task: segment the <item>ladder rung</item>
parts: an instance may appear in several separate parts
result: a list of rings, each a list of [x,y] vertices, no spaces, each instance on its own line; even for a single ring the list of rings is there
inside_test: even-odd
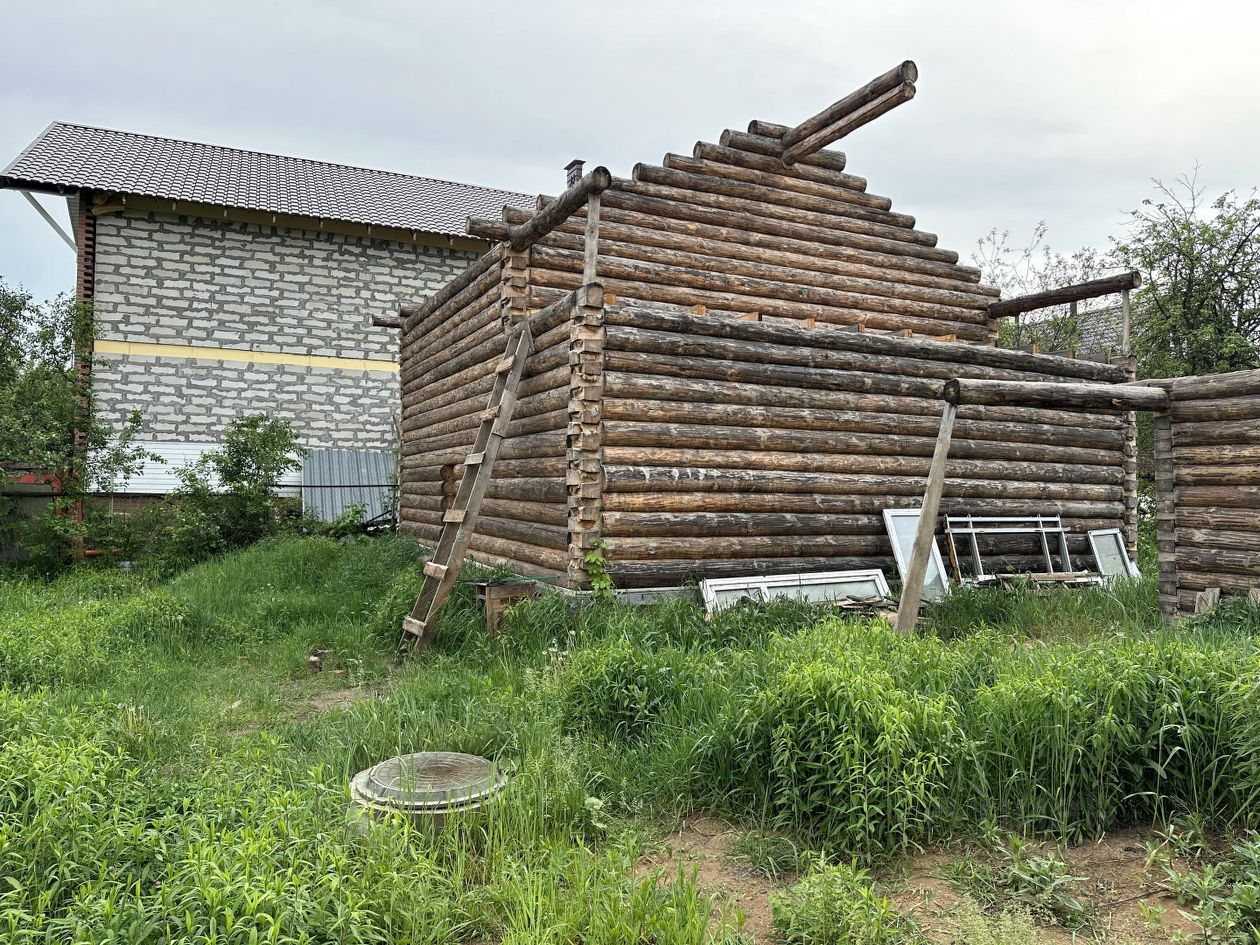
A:
[[[515,356],[508,356],[501,360],[496,367],[496,373],[502,374],[511,371],[515,363]]]
[[[500,411],[500,406],[493,406],[485,409],[479,418],[483,421],[492,421],[498,418]]]
[[[464,466],[476,466],[481,464],[484,460],[484,452],[476,452],[468,455],[464,462]]]
[[[425,626],[424,622],[420,621],[410,615],[403,618],[402,628],[404,635],[408,635],[418,637],[422,637],[424,632]]]
[[[439,580],[443,578],[448,570],[446,566],[431,561],[424,564],[423,571],[425,575]]]
[[[452,509],[445,510],[442,519],[443,523],[463,523],[465,516],[465,509]]]

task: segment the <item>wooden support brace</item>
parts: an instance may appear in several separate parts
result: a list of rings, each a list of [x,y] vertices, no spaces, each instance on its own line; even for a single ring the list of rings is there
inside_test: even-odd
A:
[[[447,567],[436,562],[430,561],[423,566],[423,573],[427,576],[435,578],[440,580],[446,575]]]
[[[957,408],[955,404],[947,401],[944,408],[919,518],[909,564],[895,621],[895,630],[906,633],[915,627],[922,598],[923,587],[935,537],[935,526],[943,490],[948,457]]]

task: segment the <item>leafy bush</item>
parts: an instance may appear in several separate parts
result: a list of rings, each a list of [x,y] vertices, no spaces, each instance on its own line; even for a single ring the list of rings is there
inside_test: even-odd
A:
[[[871,881],[864,871],[841,864],[821,867],[791,888],[789,893],[772,895],[773,920],[775,932],[786,945],[913,945],[925,941],[916,924],[899,914],[891,901],[875,892]]]

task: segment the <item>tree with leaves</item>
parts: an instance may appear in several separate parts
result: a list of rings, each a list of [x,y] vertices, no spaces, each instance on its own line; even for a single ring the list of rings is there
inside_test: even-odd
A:
[[[1254,190],[1245,198],[1230,190],[1209,202],[1197,181],[1197,172],[1181,176],[1172,186],[1156,180],[1157,194],[1132,213],[1127,236],[1114,241],[1112,255],[1120,265],[1141,271],[1145,282],[1134,298],[1134,347],[1142,377],[1201,375],[1260,367],[1260,202]]]

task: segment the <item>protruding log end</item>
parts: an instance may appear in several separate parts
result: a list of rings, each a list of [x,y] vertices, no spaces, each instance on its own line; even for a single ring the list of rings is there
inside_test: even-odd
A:
[[[397,329],[401,329],[402,325],[401,317],[397,316],[373,316],[371,324],[375,327]]]
[[[469,216],[466,221],[466,231],[470,236],[494,242],[508,240],[510,229],[508,224],[502,221],[473,217]]]
[[[591,282],[581,287],[577,292],[577,304],[586,307],[602,307],[605,302],[605,292],[602,282]]]
[[[946,382],[943,392],[943,398],[946,402],[956,406],[960,404],[961,398],[961,385],[957,379],[953,379]]]
[[[906,60],[897,68],[902,81],[912,83],[916,82],[919,74],[916,63],[911,60]]]

